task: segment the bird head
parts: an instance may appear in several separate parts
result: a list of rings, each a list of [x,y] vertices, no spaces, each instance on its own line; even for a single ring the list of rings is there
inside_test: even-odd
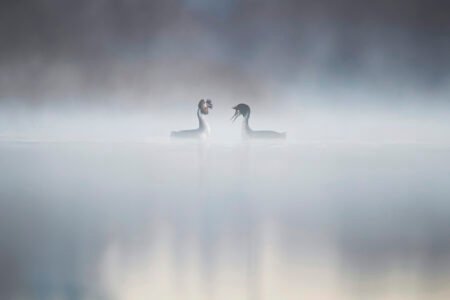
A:
[[[250,107],[246,104],[241,103],[231,108],[235,110],[235,114],[234,114],[231,119],[233,122],[241,115],[245,118],[247,118],[249,116],[250,112]]]
[[[202,114],[207,114],[209,113],[209,109],[211,109],[213,108],[212,101],[209,99],[206,100],[206,101],[203,99],[202,98],[198,104],[198,107],[200,110]]]

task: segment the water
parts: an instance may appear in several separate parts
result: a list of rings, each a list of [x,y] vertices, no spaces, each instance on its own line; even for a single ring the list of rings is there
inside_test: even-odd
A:
[[[216,142],[204,143],[162,140],[143,142],[109,142],[1,141],[0,146],[0,299],[319,299],[448,299],[450,295],[450,188],[450,147],[430,144],[408,144],[304,143],[282,142],[270,143]]]

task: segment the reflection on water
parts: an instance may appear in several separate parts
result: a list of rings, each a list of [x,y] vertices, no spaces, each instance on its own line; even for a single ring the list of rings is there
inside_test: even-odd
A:
[[[409,145],[355,145],[238,143],[234,144],[208,144],[168,142],[135,144],[107,143],[0,143],[0,248],[0,299],[450,299],[450,257],[450,148]]]

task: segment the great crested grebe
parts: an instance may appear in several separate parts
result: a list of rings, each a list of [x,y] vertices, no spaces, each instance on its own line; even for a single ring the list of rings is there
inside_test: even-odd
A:
[[[233,123],[241,114],[244,118],[243,122],[242,133],[244,138],[249,139],[286,139],[286,133],[284,132],[282,133],[273,131],[265,130],[252,130],[249,125],[250,111],[250,107],[246,104],[241,103],[234,107],[235,113],[232,118]]]
[[[210,99],[205,100],[201,99],[198,104],[197,116],[199,121],[199,128],[187,130],[173,131],[172,130],[171,137],[180,138],[185,138],[200,139],[207,138],[210,133],[210,128],[205,118],[209,111],[213,107]]]

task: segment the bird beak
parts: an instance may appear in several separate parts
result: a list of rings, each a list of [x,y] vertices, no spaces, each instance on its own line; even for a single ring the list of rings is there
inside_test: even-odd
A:
[[[237,108],[236,110],[236,107],[233,107],[234,110],[235,108],[235,113],[232,117],[231,119],[233,123],[234,122],[240,114],[240,112]]]

